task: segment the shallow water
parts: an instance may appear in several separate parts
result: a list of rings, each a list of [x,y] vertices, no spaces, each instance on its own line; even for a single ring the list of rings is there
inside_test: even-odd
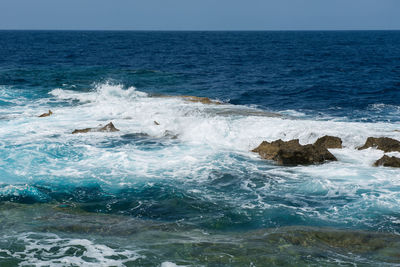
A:
[[[400,172],[396,169],[371,166],[384,152],[375,149],[357,150],[369,136],[385,136],[400,140],[398,121],[399,104],[399,50],[400,34],[396,32],[177,33],[109,32],[0,32],[0,61],[0,237],[0,266],[45,266],[271,266],[353,266],[400,265]],[[302,144],[312,143],[323,135],[339,136],[345,148],[330,150],[339,161],[312,166],[283,167],[262,159],[250,151],[262,141],[299,139]],[[111,121],[121,131],[112,133],[96,132],[72,134],[73,130],[104,125]],[[178,95],[207,96],[224,104],[208,105],[187,101]],[[51,117],[37,118],[50,108],[54,113]],[[178,96],[160,98],[160,94]]]

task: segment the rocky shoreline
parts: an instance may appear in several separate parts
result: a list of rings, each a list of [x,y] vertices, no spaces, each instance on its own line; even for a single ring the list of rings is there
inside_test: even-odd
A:
[[[257,153],[264,159],[276,161],[279,165],[290,166],[302,165],[321,164],[328,161],[337,161],[337,159],[328,149],[342,149],[342,141],[339,137],[329,136],[320,137],[314,144],[301,145],[298,139],[283,141],[281,139],[271,142],[263,141],[259,146],[251,151]],[[383,137],[377,138],[369,137],[363,146],[359,147],[358,150],[361,150],[369,148],[375,148],[381,150],[386,153],[391,152],[400,152],[400,141],[391,138]],[[393,156],[384,155],[383,157],[375,162],[373,166],[396,167],[400,167],[400,158]]]
[[[259,146],[251,151],[257,153],[264,159],[276,161],[279,165],[289,166],[304,165],[320,164],[331,161],[337,161],[337,158],[327,149],[342,149],[342,140],[338,137],[326,135],[316,140],[314,144],[301,145],[298,139],[293,139],[288,141],[284,141],[280,139],[270,142],[264,140]],[[362,150],[370,148],[375,148],[381,150],[385,153],[394,152],[400,152],[400,141],[386,137],[368,137],[364,145],[357,149]],[[95,132],[115,132],[120,131],[111,122],[104,126],[101,125],[94,128],[75,129],[72,134]],[[179,97],[190,102],[197,102],[208,105],[212,104],[217,105],[224,104],[221,102],[213,100],[206,97],[186,96],[174,96],[156,95],[155,97],[161,97],[165,98],[172,97]],[[395,156],[389,156],[385,155],[374,163],[373,166],[395,167],[400,168],[400,158]],[[47,113],[43,113],[37,117],[47,117],[54,114],[50,109]],[[153,121],[156,126],[160,125],[159,121]]]

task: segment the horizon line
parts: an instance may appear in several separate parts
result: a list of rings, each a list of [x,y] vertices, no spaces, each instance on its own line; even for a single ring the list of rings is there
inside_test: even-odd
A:
[[[135,32],[305,32],[328,31],[332,31],[330,32],[339,31],[400,31],[400,28],[392,29],[248,29],[236,30],[216,29],[212,30],[208,29],[200,30],[202,29],[195,29],[191,30],[189,29],[185,30],[179,29],[170,29],[166,30],[158,29],[160,30],[154,29],[30,29],[0,29],[0,31],[101,31]]]

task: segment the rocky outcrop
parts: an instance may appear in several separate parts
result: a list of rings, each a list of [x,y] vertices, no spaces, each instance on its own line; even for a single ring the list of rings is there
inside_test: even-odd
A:
[[[114,126],[112,122],[109,123],[103,127],[91,128],[80,129],[76,129],[71,133],[74,134],[82,133],[95,132],[116,132],[120,130],[118,129]]]
[[[400,158],[394,157],[395,156],[390,157],[390,156],[385,155],[380,159],[378,160],[374,163],[374,167],[375,166],[393,167],[400,168]]]
[[[279,139],[270,143],[271,142],[264,141],[256,148],[252,151],[260,154],[262,158],[276,161],[279,165],[304,165],[317,164],[322,163],[326,161],[334,161],[338,160],[322,145],[325,144],[321,141],[318,145],[314,144],[302,145],[300,144],[298,139],[292,140],[286,142]]]
[[[50,110],[49,109],[48,113],[44,113],[38,116],[39,117],[47,117],[52,115],[54,113]]]
[[[372,137],[368,137],[370,138],[367,138],[366,143],[362,146],[357,149],[361,150],[369,148],[374,147],[385,152],[392,152],[396,151],[400,152],[400,141],[391,138],[385,137],[376,138]]]
[[[339,137],[329,136],[326,135],[318,139],[318,140],[313,144],[318,147],[323,147],[327,149],[338,149],[342,148],[342,141]]]

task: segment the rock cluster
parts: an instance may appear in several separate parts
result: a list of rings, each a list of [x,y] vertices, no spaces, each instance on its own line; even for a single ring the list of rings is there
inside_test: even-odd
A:
[[[303,165],[318,164],[327,161],[337,161],[336,157],[329,152],[328,148],[342,148],[342,142],[339,137],[325,136],[316,141],[314,144],[302,145],[300,144],[298,139],[287,141],[278,140],[271,142],[264,141],[256,148],[252,151],[260,154],[262,158],[275,161],[281,165]]]
[[[377,149],[382,150],[386,153],[389,152],[400,152],[400,141],[391,138],[385,137],[376,138],[372,137],[368,137],[370,138],[367,138],[366,143],[362,146],[357,149],[361,150],[373,147]],[[392,157],[385,155],[380,159],[378,160],[374,163],[374,166],[395,167],[400,167],[400,158],[392,156]]]

